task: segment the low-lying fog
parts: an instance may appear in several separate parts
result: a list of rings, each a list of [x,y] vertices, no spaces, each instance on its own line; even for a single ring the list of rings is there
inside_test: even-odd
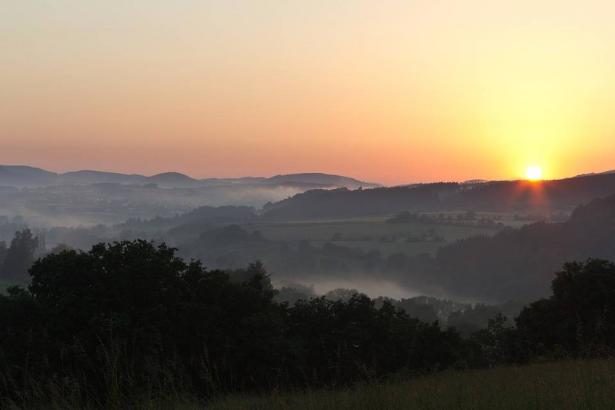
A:
[[[343,278],[336,278],[317,280],[312,279],[282,280],[272,280],[272,284],[277,288],[286,287],[293,287],[299,285],[312,288],[315,294],[319,295],[323,295],[335,289],[351,289],[367,295],[372,298],[376,298],[381,296],[396,299],[410,298],[423,295],[423,294],[401,286],[391,281],[380,279],[361,278],[357,279]]]

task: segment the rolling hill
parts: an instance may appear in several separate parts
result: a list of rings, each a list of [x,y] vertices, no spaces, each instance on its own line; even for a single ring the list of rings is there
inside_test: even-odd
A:
[[[615,193],[615,173],[604,173],[542,182],[514,181],[500,181],[477,183],[438,183],[356,190],[343,189],[329,190],[311,190],[273,204],[268,204],[264,209],[264,217],[273,220],[294,220],[348,218],[392,214],[407,210],[419,212],[441,212],[455,210],[550,213],[560,211],[569,212],[576,207],[589,201]]]
[[[35,186],[48,185],[56,183],[58,179],[58,174],[38,168],[28,166],[16,165],[0,165],[0,185],[7,186]]]
[[[615,194],[602,199],[597,199],[575,209],[568,221],[560,223],[536,223],[517,229],[507,229],[491,237],[474,237],[461,240],[440,248],[434,257],[416,258],[408,263],[404,274],[398,276],[408,287],[438,289],[449,296],[470,299],[504,302],[508,300],[527,301],[546,296],[555,273],[565,262],[585,260],[591,258],[615,260]]]
[[[281,175],[270,177],[213,178],[197,179],[178,172],[165,172],[150,176],[91,170],[84,170],[61,173],[56,173],[33,167],[17,165],[0,165],[0,186],[29,187],[37,187],[57,185],[84,185],[104,183],[113,183],[125,185],[144,184],[155,184],[165,187],[179,187],[184,188],[238,186],[266,186],[299,187],[303,189],[327,188],[338,188],[343,187],[351,189],[376,187],[380,185],[343,176],[320,173],[305,173]]]

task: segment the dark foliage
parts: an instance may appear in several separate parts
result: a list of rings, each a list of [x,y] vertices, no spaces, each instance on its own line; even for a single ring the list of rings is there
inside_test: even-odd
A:
[[[439,286],[445,289],[452,295],[478,299],[506,301],[512,297],[527,302],[543,297],[549,293],[549,285],[554,278],[553,272],[557,271],[564,261],[597,258],[615,261],[615,195],[602,199],[597,199],[575,210],[569,220],[563,223],[535,223],[522,228],[505,230],[492,237],[474,237],[458,241],[439,249],[436,256],[420,260],[416,258],[408,261],[406,281],[410,287],[419,288],[426,285]]]
[[[64,386],[78,385],[80,394],[97,397],[103,402],[115,390],[135,392],[180,387],[200,396],[210,396],[220,391],[257,390],[308,385],[339,385],[403,370],[422,371],[450,367],[457,362],[462,341],[455,331],[442,331],[437,324],[423,324],[385,302],[379,309],[367,296],[353,295],[348,301],[333,301],[321,298],[298,302],[292,307],[274,302],[274,292],[262,266],[258,263],[234,272],[208,271],[197,262],[186,263],[175,256],[175,250],[164,245],[156,247],[149,242],[139,241],[95,245],[90,252],[65,250],[37,261],[31,269],[32,280],[28,290],[13,288],[8,296],[0,297],[0,332],[2,377],[0,383],[1,392],[17,401],[30,388],[53,380]]]
[[[544,181],[539,185],[526,181],[497,181],[482,183],[437,183],[359,190],[338,189],[334,190],[312,190],[269,205],[264,208],[266,218],[280,220],[295,220],[303,218],[343,218],[376,215],[389,215],[409,210],[416,211],[450,211],[467,210],[516,212],[521,211],[544,211],[544,203],[548,203],[552,209],[568,210],[594,199],[612,194],[615,189],[615,173],[607,173],[574,177],[560,180]]]
[[[5,242],[4,241],[0,241],[0,267],[2,267],[4,263],[6,256],[8,250]],[[1,269],[0,271],[1,273]]]
[[[601,260],[589,260],[584,263],[569,263],[558,273],[552,284],[553,294],[549,299],[543,299],[533,303],[523,310],[517,320],[519,330],[538,354],[548,355],[552,352],[558,351],[576,355],[610,354],[615,347],[615,264]]]
[[[427,322],[415,319],[386,299],[374,300],[354,292],[342,292],[330,298],[296,299],[293,305],[275,302],[273,288],[261,263],[233,271],[206,270],[198,261],[187,263],[177,257],[173,248],[141,240],[96,245],[88,252],[60,250],[37,261],[30,270],[32,280],[28,290],[15,287],[0,299],[0,394],[16,403],[26,403],[33,393],[46,394],[48,388],[88,397],[104,407],[115,397],[181,389],[202,398],[233,391],[266,391],[301,387],[335,386],[376,379],[400,372],[416,374],[449,368],[488,367],[545,357],[609,355],[615,345],[615,264],[597,260],[567,264],[553,282],[553,296],[526,307],[516,320],[516,328],[498,313],[485,327],[464,338],[452,327],[444,331],[437,321]],[[428,320],[434,319],[437,305],[425,299],[396,302],[410,311],[415,310]],[[486,307],[477,307],[466,315],[484,317]]]
[[[27,280],[28,276],[28,271],[34,260],[36,251],[39,246],[39,238],[35,237],[29,229],[16,232],[14,237],[11,242],[10,246],[7,250],[4,242],[0,247],[0,256],[1,268],[0,273],[3,278],[12,280],[23,281]]]

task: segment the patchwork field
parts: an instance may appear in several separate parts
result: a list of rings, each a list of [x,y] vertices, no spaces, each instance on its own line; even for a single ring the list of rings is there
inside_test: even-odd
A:
[[[296,241],[305,240],[318,247],[326,243],[334,243],[345,247],[358,248],[367,251],[378,250],[385,256],[395,253],[404,253],[409,256],[424,253],[434,253],[440,246],[465,238],[481,235],[491,236],[500,231],[506,226],[520,225],[528,222],[514,220],[512,215],[507,214],[489,215],[494,222],[493,226],[476,226],[468,222],[455,220],[456,213],[450,213],[446,216],[451,220],[436,221],[438,223],[422,222],[396,223],[387,222],[388,217],[380,217],[342,220],[312,221],[282,222],[261,222],[249,225],[245,227],[251,231],[259,231],[266,239],[285,241]]]

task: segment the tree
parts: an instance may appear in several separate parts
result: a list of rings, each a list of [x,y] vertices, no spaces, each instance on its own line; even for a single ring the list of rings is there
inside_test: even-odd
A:
[[[37,251],[39,243],[38,238],[34,236],[28,228],[23,230],[16,232],[14,237],[4,259],[2,267],[2,273],[3,277],[13,280],[24,281],[28,281],[28,270],[34,261],[35,252]]]
[[[565,264],[563,269],[552,282],[553,295],[548,299],[539,300],[523,310],[517,320],[517,326],[532,345],[544,352],[551,352],[562,349],[571,354],[591,354],[615,350],[615,265],[608,261],[593,259],[581,263],[577,262]]]
[[[5,242],[4,241],[0,241],[0,274],[2,271],[2,267],[4,263],[6,256],[8,250]]]
[[[199,262],[186,263],[175,255],[175,249],[141,240],[96,245],[88,252],[68,250],[46,256],[35,263],[31,269],[32,280],[29,290],[43,317],[34,327],[44,330],[47,362],[46,368],[38,369],[42,376],[60,371],[78,374],[83,381],[93,386],[103,395],[107,386],[101,383],[97,369],[107,369],[110,356],[118,366],[114,369],[127,391],[148,388],[153,383],[163,384],[178,374],[189,379],[185,381],[203,394],[210,394],[216,386],[235,388],[266,384],[280,361],[283,326],[283,308],[272,301],[274,292],[262,265],[258,262],[239,272],[233,281],[225,271],[206,271]]]
[[[466,343],[454,329],[443,330],[437,322],[428,324],[413,318],[387,300],[376,301],[350,290],[334,291],[335,301],[323,297],[297,301],[293,306],[274,302],[275,291],[262,264],[257,262],[244,269],[229,272],[205,269],[199,261],[184,262],[172,247],[141,240],[97,244],[88,252],[66,249],[37,260],[30,270],[32,280],[28,290],[13,287],[7,295],[0,295],[0,340],[3,344],[0,359],[0,396],[19,402],[28,388],[76,391],[104,407],[120,407],[108,400],[184,389],[195,395],[210,397],[218,392],[247,391],[270,391],[274,389],[345,385],[403,371],[419,373],[458,366],[467,350]],[[496,320],[478,352],[487,352],[494,362],[502,357],[501,341],[508,331]]]

